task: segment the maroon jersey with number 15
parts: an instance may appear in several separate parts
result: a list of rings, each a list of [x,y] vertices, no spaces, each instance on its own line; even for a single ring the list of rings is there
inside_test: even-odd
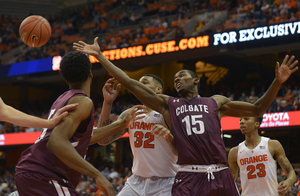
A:
[[[51,152],[46,146],[51,133],[53,129],[44,129],[42,133],[36,142],[23,152],[19,161],[16,167],[16,175],[30,171],[42,173],[45,176],[47,176],[51,179],[61,179],[69,181],[75,187],[80,182],[81,174],[73,169],[72,169],[66,165]],[[93,107],[89,118],[81,122],[76,131],[70,140],[71,143],[78,153],[84,158],[86,154],[93,131],[94,117],[94,109]],[[76,89],[71,89],[60,96],[53,104],[50,111],[48,118],[52,118],[56,111],[61,108],[65,106],[72,97],[80,95],[83,96],[87,96],[84,92]],[[59,149],[63,151],[65,149]]]
[[[199,95],[191,99],[169,97],[168,103],[172,126],[172,134],[174,135],[176,147],[178,152],[178,159],[177,163],[181,165],[186,164],[200,165],[223,164],[228,165],[224,142],[222,138],[222,134],[220,120],[218,114],[218,107],[216,102],[213,98],[201,97]]]

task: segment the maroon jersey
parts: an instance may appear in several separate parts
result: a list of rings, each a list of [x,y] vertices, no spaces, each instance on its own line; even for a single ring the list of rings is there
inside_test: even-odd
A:
[[[212,98],[204,98],[199,96],[199,95],[191,99],[178,98],[170,97],[168,101],[172,127],[172,134],[174,135],[176,147],[178,152],[178,159],[177,163],[181,165],[184,164],[205,165],[216,164],[227,164],[227,159],[224,142],[221,135],[222,134],[220,120],[218,114],[218,107],[216,101]]]
[[[26,172],[30,171],[39,172],[46,176],[52,179],[56,179],[59,178],[71,182],[74,187],[80,182],[81,174],[73,169],[72,169],[66,165],[49,150],[46,146],[49,139],[51,133],[53,129],[44,129],[42,133],[36,142],[23,152],[19,161],[16,167],[16,175]],[[93,130],[94,118],[94,109],[93,107],[89,118],[81,122],[76,131],[70,140],[70,141],[73,146],[82,157],[85,158]],[[71,89],[63,94],[54,102],[52,106],[49,114],[48,119],[52,118],[56,111],[66,105],[71,98],[75,96],[80,95],[87,96],[84,92],[76,89]]]

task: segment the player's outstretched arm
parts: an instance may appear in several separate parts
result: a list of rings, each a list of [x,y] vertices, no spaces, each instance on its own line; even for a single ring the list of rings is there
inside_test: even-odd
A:
[[[7,122],[21,126],[27,127],[48,128],[52,128],[61,121],[61,119],[65,117],[68,113],[68,111],[75,109],[78,105],[79,104],[74,104],[68,105],[62,108],[57,111],[53,118],[47,120],[30,115],[24,113],[12,107],[5,104],[1,98],[0,99],[0,121],[4,121]]]
[[[173,154],[177,156],[178,156],[178,154],[174,140],[174,136],[171,133],[171,131],[162,125],[160,124],[156,124],[152,126],[152,132],[151,130],[152,134],[153,134],[159,137],[161,136],[164,137],[167,142],[172,150]]]
[[[238,147],[233,147],[235,148],[230,149],[228,156],[228,160],[229,166],[230,171],[235,181],[236,181],[237,177],[238,177],[239,167],[237,163],[237,159]]]
[[[279,141],[275,140],[269,140],[269,148],[271,153],[272,149],[274,151],[274,155],[276,158],[279,164],[283,170],[286,174],[287,175],[287,179],[286,180],[279,183],[278,187],[278,191],[279,195],[285,195],[287,192],[289,187],[293,185],[297,179],[296,175],[292,166],[290,162],[286,156],[284,149]]]
[[[70,99],[69,104],[75,103],[79,104],[77,108],[73,111],[69,112],[69,115],[64,118],[60,124],[59,124],[53,129],[47,144],[47,148],[53,152],[61,161],[71,168],[81,173],[95,178],[99,188],[104,188],[104,192],[108,193],[109,196],[115,196],[114,189],[111,184],[97,169],[84,159],[80,155],[72,145],[70,139],[74,134],[81,122],[89,117],[92,110],[93,104],[91,99],[87,97],[83,96],[76,96]]]
[[[119,82],[113,78],[111,78],[107,80],[102,90],[104,99],[101,112],[97,125],[98,128],[110,124],[110,115],[113,102],[117,97],[119,93],[121,85],[122,84],[116,84]]]
[[[73,43],[73,46],[77,51],[81,51],[90,55],[94,56],[104,67],[110,74],[129,90],[144,104],[150,108],[158,112],[163,114],[168,107],[167,108],[168,100],[168,96],[164,95],[159,95],[154,92],[149,88],[139,82],[135,80],[130,78],[126,73],[117,67],[112,63],[102,54],[99,46],[97,41],[99,37],[96,37],[93,45],[86,44],[85,42],[81,41],[77,43]]]
[[[297,60],[294,61],[295,56],[289,57],[287,54],[281,65],[277,62],[275,73],[276,73],[276,77],[264,95],[253,104],[248,103],[239,101],[231,101],[223,96],[216,95],[212,97],[216,100],[219,107],[219,111],[221,112],[220,117],[224,116],[245,117],[253,116],[254,117],[262,116],[263,114],[268,108],[276,97],[282,83],[283,83],[289,78],[291,74],[298,70],[296,66],[298,62]]]
[[[134,121],[145,117],[144,116],[140,114],[144,114],[147,113],[146,108],[146,107],[141,105],[137,105],[128,109],[123,112],[122,112],[117,121],[116,121],[109,125],[95,129],[92,137],[90,143],[90,145],[96,143],[100,145],[107,145],[123,136],[127,131],[127,129]]]

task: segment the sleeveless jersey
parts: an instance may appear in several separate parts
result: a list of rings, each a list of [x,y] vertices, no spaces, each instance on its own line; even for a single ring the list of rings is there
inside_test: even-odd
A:
[[[228,165],[224,142],[222,138],[222,134],[220,120],[218,114],[218,107],[216,102],[213,98],[201,97],[199,95],[191,99],[169,97],[168,103],[172,127],[172,133],[174,136],[176,146],[178,153],[178,165],[188,164],[199,165],[222,164]]]
[[[278,188],[277,175],[276,171],[277,167],[276,162],[271,155],[268,148],[268,144],[269,138],[261,137],[261,142],[254,149],[250,149],[245,146],[245,141],[239,144],[238,149],[237,162],[239,166],[240,170],[240,175],[242,191],[242,196],[260,196],[265,195],[276,196],[278,195],[277,186]]]
[[[46,176],[52,177],[54,179],[59,178],[71,182],[74,187],[79,183],[81,177],[80,173],[64,164],[61,160],[56,157],[46,146],[49,139],[51,133],[53,129],[44,129],[38,140],[32,145],[23,152],[19,161],[16,167],[16,175],[26,172],[31,171],[35,172],[39,172]],[[85,157],[93,131],[94,117],[94,109],[93,107],[89,118],[81,122],[76,131],[70,140],[70,141],[73,146],[82,157]],[[53,104],[50,111],[48,118],[49,119],[53,117],[57,110],[61,108],[66,105],[71,98],[77,95],[87,96],[84,92],[76,89],[71,89],[60,96]]]
[[[135,175],[148,178],[153,176],[162,177],[173,177],[177,174],[178,167],[176,164],[177,156],[174,155],[166,140],[162,136],[158,137],[151,133],[151,127],[155,124],[160,124],[166,127],[163,116],[159,113],[155,111],[151,111],[149,115],[142,119],[137,120],[128,128],[129,134],[130,143],[133,155],[133,164],[132,171]]]

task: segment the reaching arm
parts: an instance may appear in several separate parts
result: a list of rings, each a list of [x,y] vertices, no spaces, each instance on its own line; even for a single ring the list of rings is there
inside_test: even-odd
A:
[[[285,195],[288,190],[288,188],[294,184],[297,179],[296,175],[292,166],[285,154],[285,152],[280,142],[276,140],[269,140],[269,148],[271,153],[272,149],[274,151],[274,155],[276,158],[279,164],[283,170],[286,174],[287,175],[287,179],[284,181],[279,183],[278,187],[278,191],[280,195]]]
[[[110,74],[129,90],[144,104],[150,108],[162,114],[165,112],[163,111],[169,107],[167,107],[168,101],[168,96],[164,95],[158,95],[149,88],[139,82],[135,80],[130,78],[126,73],[117,67],[112,63],[101,53],[100,48],[97,42],[98,38],[97,36],[94,41],[93,45],[86,44],[85,42],[79,41],[78,43],[74,43],[73,46],[77,51],[81,51],[90,55],[94,56],[104,67]]]
[[[81,173],[95,178],[98,185],[102,189],[110,195],[114,195],[114,191],[112,186],[109,181],[107,181],[100,171],[99,171],[88,162],[81,157],[79,153],[75,149],[70,142],[70,138],[71,138],[82,121],[88,118],[91,112],[93,105],[92,101],[88,97],[82,96],[76,96],[70,99],[69,104],[73,103],[77,103],[80,105],[74,111],[70,112],[70,114],[64,118],[62,122],[53,129],[47,144],[47,148],[53,152],[61,161],[71,168]]]
[[[110,122],[110,115],[113,102],[116,98],[117,97],[120,90],[121,85],[119,84],[114,88],[118,81],[113,78],[109,78],[111,79],[108,79],[102,89],[103,93],[104,100],[103,102],[101,114],[98,121],[97,126],[98,128],[109,124]]]
[[[227,98],[223,96],[213,96],[217,103],[219,108],[219,117],[225,116],[242,117],[250,117],[248,116],[255,117],[262,116],[263,114],[268,108],[271,104],[275,98],[280,88],[281,84],[285,82],[289,77],[293,73],[299,68],[295,67],[298,61],[293,61],[295,57],[293,55],[290,59],[287,54],[281,65],[280,67],[277,61],[276,72],[275,70],[276,76],[274,80],[265,94],[253,104],[237,101],[231,101]]]
[[[12,107],[5,104],[1,98],[0,99],[0,121],[4,121],[7,122],[21,126],[27,127],[48,128],[52,128],[61,121],[61,119],[68,115],[68,111],[72,110],[78,106],[78,104],[71,104],[59,109],[53,117],[53,118],[47,120],[26,114]]]
[[[232,175],[235,181],[236,181],[237,177],[238,177],[239,167],[237,163],[237,159],[238,147],[236,147],[232,148],[229,152],[228,157],[229,168]]]
[[[141,105],[137,105],[125,111],[119,116],[118,120],[111,124],[103,127],[98,128],[94,130],[94,133],[91,139],[90,144],[98,143],[100,145],[107,145],[116,140],[122,136],[126,133],[128,127],[136,120],[143,118],[144,116],[140,115],[148,112],[144,109],[147,107]],[[143,110],[143,111],[136,112],[139,110]]]

